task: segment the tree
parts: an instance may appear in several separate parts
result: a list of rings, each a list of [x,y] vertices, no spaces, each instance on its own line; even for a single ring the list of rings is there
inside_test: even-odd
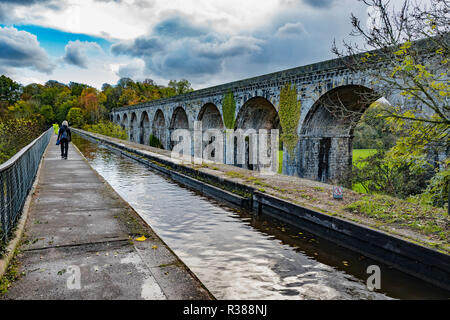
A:
[[[175,91],[177,95],[186,93],[194,91],[189,81],[185,79],[182,79],[178,81],[174,80],[170,80],[168,84],[168,87],[175,89]]]
[[[399,143],[406,147],[393,150],[399,157],[409,153],[419,165],[424,165],[418,158],[424,159],[424,155],[431,146],[437,144],[448,146],[448,139],[450,123],[449,91],[450,85],[448,80],[450,19],[449,14],[450,4],[444,0],[430,0],[429,4],[405,0],[399,10],[395,10],[388,0],[360,0],[369,7],[369,24],[367,28],[362,24],[360,19],[352,15],[351,19],[353,28],[352,35],[363,39],[363,46],[354,43],[344,42],[344,50],[339,50],[334,43],[333,51],[344,59],[355,72],[362,71],[372,82],[379,96],[390,96],[396,93],[404,97],[404,102],[398,101],[391,105],[386,105],[377,116],[389,119],[400,135]],[[373,100],[373,95],[366,98]]]
[[[45,105],[41,107],[40,112],[44,117],[47,124],[52,124],[55,119],[55,115],[53,109],[50,105]]]
[[[20,99],[21,89],[21,85],[9,78],[3,75],[1,76],[0,77],[0,106],[6,107],[15,103]]]
[[[15,118],[28,118],[32,116],[36,111],[34,107],[31,103],[27,101],[19,100],[14,105],[9,107],[8,110],[13,114]]]
[[[117,86],[121,87],[122,88],[126,88],[133,87],[134,83],[135,82],[131,79],[132,78],[124,77],[118,80]]]
[[[81,94],[80,99],[80,103],[89,118],[90,123],[96,123],[99,121],[100,117],[100,106],[99,99],[97,95],[97,90],[93,88],[85,88]]]
[[[66,120],[68,112],[71,108],[77,106],[78,104],[78,99],[75,97],[71,97],[73,98],[62,103],[57,107],[56,118],[57,123],[62,123],[62,121]]]
[[[85,122],[84,117],[84,113],[82,109],[80,108],[74,107],[70,109],[67,115],[67,120],[69,121],[70,125],[77,127],[81,127]]]
[[[445,0],[432,0],[425,2],[404,0],[402,5],[397,9],[387,0],[359,0],[368,6],[369,18],[367,26],[358,18],[352,14],[351,19],[353,30],[351,35],[359,38],[363,44],[343,42],[344,49],[340,50],[334,42],[332,50],[355,72],[363,72],[367,79],[371,79],[370,84],[376,90],[376,94],[361,95],[360,100],[367,105],[377,96],[391,97],[396,95],[403,98],[384,105],[376,116],[387,120],[389,126],[397,137],[396,143],[385,155],[384,163],[380,162],[378,173],[371,172],[372,177],[378,178],[384,169],[392,171],[394,168],[388,162],[399,164],[398,168],[408,168],[409,182],[415,183],[414,177],[431,169],[449,171],[448,163],[450,146],[450,108],[449,104],[450,84],[448,76],[450,32],[450,4]],[[442,161],[439,155],[445,155],[446,160]],[[339,106],[335,109],[341,109],[345,111],[345,106]],[[441,186],[445,184],[435,182],[435,186]],[[437,192],[437,187],[429,192]],[[449,175],[440,173],[448,179]]]

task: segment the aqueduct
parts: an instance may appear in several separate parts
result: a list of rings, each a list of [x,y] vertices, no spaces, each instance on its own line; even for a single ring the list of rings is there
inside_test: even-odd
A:
[[[301,103],[300,117],[297,132],[299,140],[293,153],[286,152],[286,147],[283,154],[283,174],[294,175],[314,180],[329,181],[336,180],[351,167],[352,157],[352,139],[353,129],[357,121],[331,111],[327,106],[336,102],[344,105],[348,110],[363,111],[370,105],[360,95],[374,92],[366,75],[350,70],[340,58],[216,86],[164,99],[155,100],[140,104],[114,109],[110,118],[127,129],[129,139],[135,142],[148,144],[150,132],[158,138],[165,149],[171,149],[173,145],[170,141],[171,131],[182,128],[193,130],[194,122],[201,119],[203,131],[210,128],[224,129],[224,124],[222,103],[226,92],[232,92],[236,103],[235,118],[235,129],[282,129],[279,118],[280,90],[287,84],[295,84],[297,88],[297,98]],[[391,101],[402,98],[398,95],[387,98]]]

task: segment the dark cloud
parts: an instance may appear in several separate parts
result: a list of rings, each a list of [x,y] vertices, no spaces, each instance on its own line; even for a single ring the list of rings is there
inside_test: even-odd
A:
[[[318,8],[328,8],[332,5],[335,0],[303,0],[303,2],[313,7]]]
[[[77,66],[81,68],[87,68],[88,64],[88,58],[86,54],[86,50],[91,49],[101,50],[100,46],[95,42],[86,42],[88,41],[83,42],[78,40],[74,41],[69,41],[65,48],[65,54],[63,59],[66,63]]]
[[[163,45],[158,38],[152,37],[139,37],[132,41],[120,42],[116,44],[112,45],[111,50],[113,54],[120,55],[128,55],[138,57],[148,56],[153,54],[163,49]]]
[[[163,37],[178,39],[184,38],[204,36],[208,34],[208,31],[198,26],[195,26],[186,19],[185,17],[176,16],[165,20],[159,23],[154,27],[153,32],[156,35]]]
[[[0,23],[9,24],[14,24],[18,22],[14,12],[14,8],[20,6],[18,7],[27,6],[41,6],[53,10],[61,10],[66,7],[66,0],[0,0]]]
[[[55,66],[50,61],[46,53],[40,46],[35,35],[32,34],[25,31],[19,31],[13,27],[7,27],[1,28],[0,26],[0,64],[12,67],[28,67],[41,72],[51,73]]]
[[[39,3],[47,3],[53,1],[51,0],[0,0],[0,4],[3,3],[8,4],[25,5],[29,5]]]
[[[150,34],[137,38],[132,41],[124,41],[114,44],[111,48],[112,53],[116,55],[127,55],[141,58],[145,63],[147,71],[160,76],[171,77],[199,77],[219,73],[223,68],[224,60],[234,57],[242,57],[257,52],[262,41],[249,36],[225,36],[212,31],[206,26],[201,26],[191,23],[186,17],[175,16],[167,19],[156,25]]]

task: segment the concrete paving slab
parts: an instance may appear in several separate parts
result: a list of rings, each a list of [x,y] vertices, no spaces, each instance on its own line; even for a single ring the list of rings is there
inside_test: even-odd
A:
[[[33,205],[33,209],[39,211],[56,213],[62,211],[82,210],[86,210],[116,208],[122,207],[123,203],[116,194],[111,194],[105,187],[100,187],[95,190],[74,190],[70,192],[67,192],[63,190],[39,190],[39,197]]]
[[[27,229],[27,238],[21,250],[38,249],[61,246],[88,243],[128,239],[127,230],[119,222],[115,216],[124,210],[121,207],[107,210],[84,210],[64,212],[64,215],[58,214],[53,214],[49,211],[45,212],[36,212],[28,218]]]

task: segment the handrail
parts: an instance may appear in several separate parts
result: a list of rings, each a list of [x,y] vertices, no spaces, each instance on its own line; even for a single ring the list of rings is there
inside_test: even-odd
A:
[[[50,140],[53,130],[50,128],[18,152],[4,163],[0,165],[0,256],[1,254],[1,244],[7,242],[11,232],[20,218],[23,206],[34,181],[42,156]]]

